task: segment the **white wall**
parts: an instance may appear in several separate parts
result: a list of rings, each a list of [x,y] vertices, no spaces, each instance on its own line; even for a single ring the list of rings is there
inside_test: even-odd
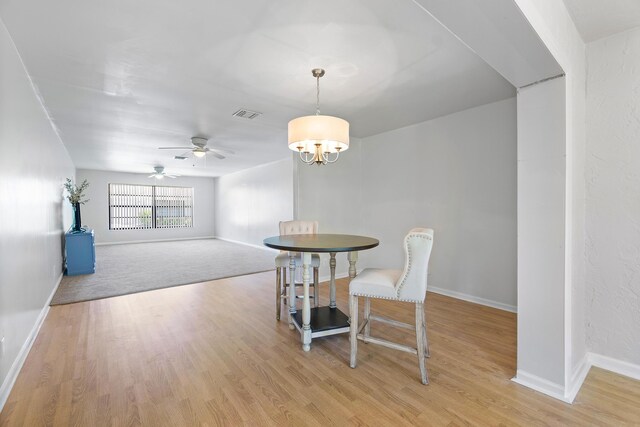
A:
[[[565,380],[565,331],[563,327],[565,320],[565,186],[566,174],[564,77],[519,90],[518,99],[518,331],[518,360],[517,381],[527,384],[545,383],[559,396],[564,396]]]
[[[0,339],[4,337],[4,353],[0,355],[0,411],[4,403],[36,332],[48,309],[48,303],[62,273],[63,230],[71,226],[70,206],[63,198],[63,184],[66,177],[74,178],[75,168],[65,148],[56,133],[33,87],[4,24],[0,22]]]
[[[563,325],[553,325],[553,328],[563,328],[565,332],[565,394],[564,399],[572,401],[589,369],[586,363],[585,304],[585,154],[586,139],[585,122],[585,89],[586,83],[585,46],[563,2],[555,0],[514,0],[566,74],[565,107],[566,130],[564,143],[566,152],[565,243],[565,262],[564,307],[565,317]],[[554,393],[539,388],[543,392]]]
[[[77,181],[81,183],[84,178],[90,183],[87,193],[87,197],[91,201],[81,206],[82,221],[83,225],[94,229],[96,244],[187,238],[210,237],[214,235],[215,220],[214,215],[214,178],[209,178],[184,176],[173,179],[166,178],[160,181],[152,178],[148,178],[149,174],[139,174],[80,169],[77,172]],[[192,228],[125,230],[109,230],[109,210],[108,183],[179,186],[194,188],[194,215]]]
[[[516,113],[515,98],[464,111],[415,125],[354,141],[336,164],[320,167],[311,167],[298,163],[298,209],[300,218],[320,220],[320,231],[370,235],[382,241],[378,248],[361,252],[358,267],[372,266],[403,268],[402,238],[410,228],[418,226],[434,227],[436,234],[435,246],[430,263],[430,287],[505,308],[516,309]],[[346,272],[348,264],[338,259],[337,274]]]
[[[587,47],[588,69],[587,98],[587,261],[587,344],[591,352],[640,365],[640,98],[640,28],[590,43]]]
[[[289,220],[293,219],[293,174],[291,157],[282,160],[230,174],[215,179],[215,198],[216,237],[234,241],[246,243],[262,247],[263,239],[279,234],[279,221]]]

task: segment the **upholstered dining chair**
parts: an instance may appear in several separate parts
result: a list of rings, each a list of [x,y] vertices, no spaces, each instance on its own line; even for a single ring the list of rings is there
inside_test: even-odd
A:
[[[290,264],[289,252],[283,251],[275,257],[276,271],[276,319],[280,320],[282,301],[287,301],[287,268]],[[279,224],[280,235],[305,234],[318,234],[318,221],[307,221],[295,220],[293,221],[281,221]],[[313,268],[313,294],[314,306],[318,307],[318,288],[320,259],[318,254],[312,254],[311,261],[311,265]],[[295,264],[296,270],[303,268],[302,256],[299,252],[295,257]],[[300,282],[293,285],[301,286]]]
[[[424,301],[426,296],[428,265],[433,243],[434,233],[432,229],[422,228],[414,228],[404,237],[405,263],[403,270],[378,269],[370,268],[364,269],[349,285],[350,314],[351,318],[350,329],[350,341],[351,347],[350,366],[355,369],[357,361],[357,343],[358,339],[368,343],[377,344],[394,349],[417,354],[422,384],[428,384],[428,377],[424,358],[429,357],[429,348],[427,339],[424,309]],[[395,320],[371,314],[370,298],[376,298],[415,303],[415,327]],[[371,323],[372,319],[398,327],[409,329],[415,329],[417,346],[414,348],[371,336]],[[364,318],[362,324],[358,325],[358,297],[364,297]]]

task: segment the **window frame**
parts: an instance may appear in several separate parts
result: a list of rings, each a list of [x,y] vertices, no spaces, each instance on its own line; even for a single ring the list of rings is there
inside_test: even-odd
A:
[[[107,195],[108,201],[108,223],[109,231],[144,230],[156,230],[171,229],[194,228],[195,187],[142,184],[118,183],[108,183]],[[115,196],[134,197],[150,197],[151,219],[151,225],[147,227],[115,227],[113,223],[114,216],[112,211],[114,207],[119,207],[123,208],[132,207],[142,207],[146,208],[146,206],[125,205],[123,204],[118,205],[112,204],[113,193],[112,188],[118,188],[114,186],[146,187],[151,189],[150,194],[145,194],[141,191],[137,194],[124,195],[126,194],[116,193]],[[166,225],[158,226],[158,201],[159,197],[186,197],[190,204],[180,208],[190,210],[190,215],[183,215],[179,217],[184,220],[188,220],[189,225]],[[191,194],[179,195],[157,195],[157,188],[170,189],[178,189],[187,190]],[[130,218],[125,216],[120,218]],[[167,207],[171,209],[172,205]]]

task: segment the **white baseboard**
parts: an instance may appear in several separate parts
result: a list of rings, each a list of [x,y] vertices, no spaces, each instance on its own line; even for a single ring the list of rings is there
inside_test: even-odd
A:
[[[0,387],[0,412],[1,412],[6,402],[25,361],[44,321],[49,311],[50,307],[49,305],[59,286],[63,277],[63,273],[61,273],[53,290],[46,302],[45,305],[38,316],[34,325],[7,374],[5,379]]]
[[[640,380],[640,365],[616,359],[606,356],[590,352],[588,352],[583,358],[574,371],[571,377],[569,387],[566,394],[563,393],[562,386],[528,373],[521,370],[517,370],[517,375],[511,380],[517,383],[545,394],[568,403],[573,403],[587,376],[592,366],[607,370],[633,379]]]
[[[571,377],[569,387],[565,396],[569,403],[573,403],[587,376],[591,367],[591,365],[587,352],[584,356],[575,369]]]
[[[561,385],[539,377],[518,369],[516,376],[511,380],[519,384],[537,391],[562,401],[569,403],[571,403],[565,395],[564,393],[564,389]]]
[[[319,276],[319,280],[321,283],[324,282],[329,282],[331,277],[329,276],[331,275],[322,275],[324,276]],[[343,272],[345,273],[336,274],[336,279],[340,279],[349,277],[349,273],[347,272]]]
[[[213,238],[231,243],[239,244],[259,249],[265,250],[271,252],[275,254],[279,253],[281,251],[271,248],[267,247],[263,245],[257,245],[245,242],[216,236],[216,237]]]
[[[127,244],[148,243],[178,241],[192,240],[213,239],[217,238],[214,236],[203,236],[201,237],[174,238],[162,239],[140,240],[125,241],[109,242],[103,242],[95,243],[95,246],[122,245]],[[224,240],[223,238],[219,240]]]
[[[517,307],[515,306],[502,303],[459,292],[432,286],[427,285],[427,291],[428,291],[447,296],[466,301],[490,307],[515,313],[517,313]]]
[[[588,355],[588,359],[590,366],[594,366],[603,369],[625,376],[638,380],[640,380],[640,365],[616,359],[606,356],[590,352]]]

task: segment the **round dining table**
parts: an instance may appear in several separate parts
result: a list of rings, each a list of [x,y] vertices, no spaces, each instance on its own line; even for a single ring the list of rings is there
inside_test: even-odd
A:
[[[349,332],[349,317],[337,308],[335,282],[336,256],[337,252],[346,252],[349,263],[349,276],[353,279],[356,275],[356,263],[358,259],[358,251],[370,249],[379,245],[379,241],[374,238],[364,236],[341,234],[300,234],[275,236],[264,239],[264,246],[289,252],[290,260],[290,283],[288,297],[288,320],[290,329],[298,329],[301,335],[303,351],[310,351],[312,338]],[[329,306],[311,308],[309,291],[311,259],[311,253],[330,253],[330,302]],[[298,252],[302,254],[303,272],[303,301],[302,314],[296,310],[295,270],[295,258]]]

